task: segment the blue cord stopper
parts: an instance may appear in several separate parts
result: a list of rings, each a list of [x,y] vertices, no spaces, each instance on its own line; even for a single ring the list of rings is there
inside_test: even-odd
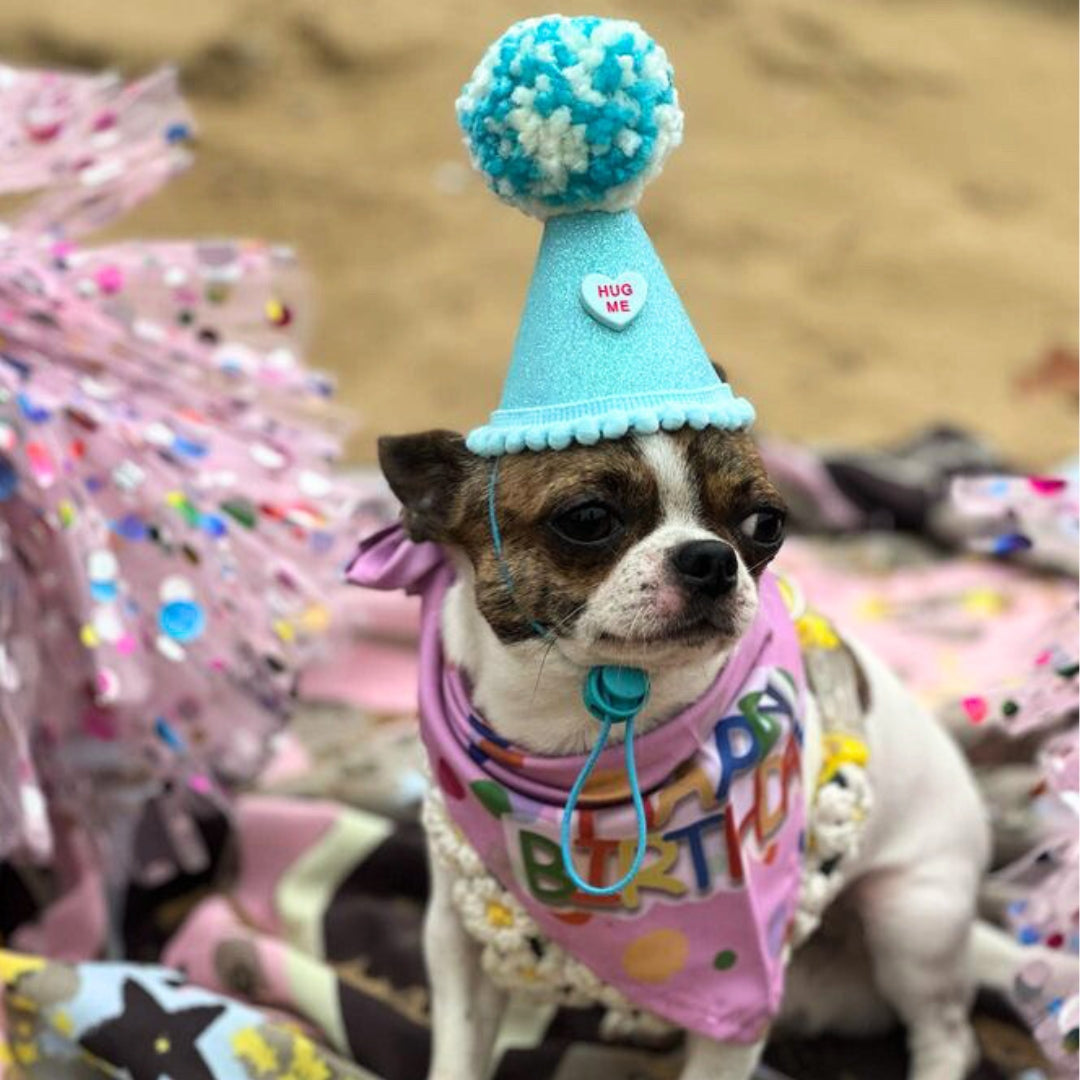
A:
[[[561,825],[561,854],[565,872],[579,890],[591,895],[606,896],[620,892],[639,872],[647,847],[647,820],[639,783],[633,749],[634,722],[648,697],[650,685],[647,674],[640,669],[615,666],[595,666],[589,670],[582,693],[585,708],[603,725],[600,734],[569,794]],[[595,886],[583,880],[574,867],[572,855],[572,819],[582,790],[607,742],[611,729],[617,723],[624,723],[626,727],[624,740],[626,769],[637,824],[637,845],[634,858],[628,871],[620,880],[609,886]]]
[[[649,693],[649,679],[642,669],[612,666],[594,666],[588,672],[583,693],[584,704],[591,714],[602,722],[610,718],[613,722],[625,722],[634,718],[642,707]]]

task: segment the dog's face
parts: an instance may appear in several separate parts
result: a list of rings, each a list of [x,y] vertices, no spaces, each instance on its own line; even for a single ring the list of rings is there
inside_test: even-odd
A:
[[[730,648],[749,626],[757,610],[757,578],[781,546],[785,512],[782,500],[768,479],[755,446],[746,433],[689,430],[629,438],[558,451],[530,452],[498,459],[494,508],[503,544],[503,567],[495,554],[489,520],[488,494],[493,463],[468,453],[460,436],[440,431],[379,440],[380,465],[404,508],[404,524],[413,539],[437,541],[462,551],[472,566],[477,608],[506,646],[536,638],[539,626],[557,638],[560,651],[575,663],[658,667],[683,663]]]

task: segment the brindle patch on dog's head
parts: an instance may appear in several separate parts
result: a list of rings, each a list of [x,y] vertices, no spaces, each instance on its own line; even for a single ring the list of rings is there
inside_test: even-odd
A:
[[[758,508],[767,507],[786,515],[784,500],[768,476],[763,460],[751,435],[745,431],[729,432],[711,429],[699,432],[685,429],[675,437],[683,445],[689,468],[698,489],[702,524],[735,546],[749,572],[757,578],[779,551],[779,545],[761,546],[738,527]]]
[[[481,613],[504,644],[534,638],[536,623],[561,636],[570,634],[593,595],[626,555],[659,527],[668,513],[660,480],[642,453],[642,443],[631,438],[556,451],[533,452],[499,458],[497,465],[496,511],[506,569],[514,586],[511,592],[494,551],[488,513],[489,486],[494,462],[471,455],[459,435],[437,430],[417,435],[380,439],[379,461],[391,487],[404,505],[404,525],[413,539],[438,541],[463,551],[474,568],[476,601]],[[666,438],[674,441],[691,494],[693,524],[698,535],[707,532],[734,545],[750,573],[758,575],[776,550],[755,544],[738,526],[760,506],[783,507],[752,442],[746,434],[687,430]],[[569,542],[557,526],[563,515],[583,505],[604,505],[618,518],[619,526],[604,542],[587,545]]]
[[[437,541],[463,550],[475,570],[477,606],[502,641],[509,643],[535,637],[534,623],[558,632],[569,627],[598,584],[629,547],[655,527],[660,512],[657,485],[631,440],[606,442],[596,446],[509,456],[498,460],[495,506],[506,568],[513,583],[512,594],[494,551],[488,512],[488,491],[494,462],[468,453],[460,436],[446,432],[380,439],[380,464],[392,489],[405,506],[404,523],[412,539]],[[549,526],[552,519],[564,508],[594,497],[621,509],[624,527],[611,543],[585,552],[568,544]]]

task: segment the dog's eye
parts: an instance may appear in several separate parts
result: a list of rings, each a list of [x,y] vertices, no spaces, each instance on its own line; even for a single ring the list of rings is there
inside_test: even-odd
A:
[[[762,508],[749,515],[741,522],[739,527],[741,532],[756,543],[765,547],[777,546],[783,538],[785,517],[781,511],[767,508]]]
[[[602,502],[591,501],[570,508],[559,513],[551,520],[551,526],[558,535],[572,543],[584,545],[597,545],[607,541],[618,532],[622,525],[622,521],[613,509]]]

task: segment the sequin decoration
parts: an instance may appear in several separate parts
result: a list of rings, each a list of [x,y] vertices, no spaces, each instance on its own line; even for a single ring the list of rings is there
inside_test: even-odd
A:
[[[277,327],[287,327],[292,321],[292,312],[288,305],[277,299],[270,299],[265,306],[266,317],[271,324]]]
[[[12,678],[0,682],[0,859],[20,844],[44,852],[39,820],[25,821],[25,777],[40,777],[44,796],[103,836],[116,827],[114,788],[119,781],[223,792],[257,768],[288,711],[295,674],[316,638],[333,628],[340,567],[352,549],[351,492],[331,472],[342,428],[325,397],[326,380],[306,368],[300,351],[305,312],[302,276],[290,251],[256,242],[157,242],[83,246],[84,234],[114,221],[186,165],[192,123],[168,71],[127,86],[117,78],[5,69],[5,94],[0,99],[0,190],[29,196],[0,228],[0,589]],[[36,696],[14,689],[21,668],[35,679]]]
[[[958,704],[972,724],[986,724],[1010,735],[1038,742],[1037,759],[1043,775],[1031,788],[1029,813],[1040,823],[1035,845],[1028,853],[993,874],[995,896],[1010,899],[1006,917],[1017,941],[1026,946],[1041,946],[1054,951],[1080,952],[1080,928],[1077,898],[1080,888],[1080,844],[1078,830],[1080,774],[1080,736],[1075,721],[1080,702],[1080,660],[1077,642],[1078,605],[1074,602],[1018,647],[1016,669],[1002,672],[1000,684],[976,688]],[[1068,574],[1075,583],[1080,495],[1076,481],[1055,477],[978,476],[955,481],[952,495],[960,515],[975,526],[969,546],[996,557],[1007,555]],[[1071,964],[1067,980],[1040,959],[1028,964],[1016,976],[1012,999],[1026,1018],[1057,1075],[1076,1075],[1078,1066],[1080,1001]]]

